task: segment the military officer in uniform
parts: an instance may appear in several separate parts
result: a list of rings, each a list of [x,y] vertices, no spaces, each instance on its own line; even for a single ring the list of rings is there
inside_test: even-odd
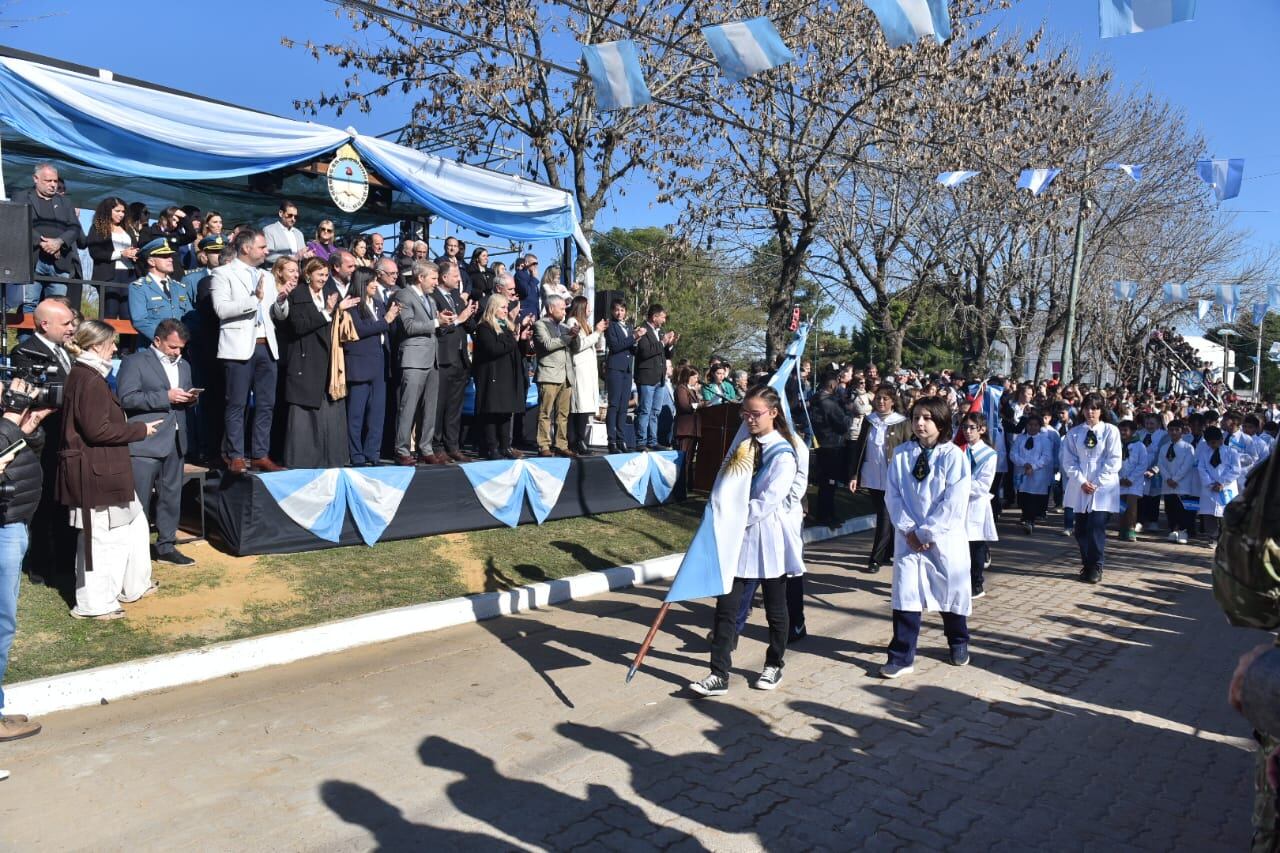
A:
[[[140,248],[139,260],[147,271],[146,275],[132,283],[129,290],[129,305],[132,322],[142,341],[151,342],[158,324],[166,318],[188,322],[195,309],[194,294],[183,281],[172,278],[175,251],[164,237],[156,237]]]

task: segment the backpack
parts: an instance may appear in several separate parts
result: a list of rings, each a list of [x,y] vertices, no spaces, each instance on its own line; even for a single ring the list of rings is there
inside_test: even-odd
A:
[[[1271,630],[1280,625],[1280,453],[1272,453],[1263,469],[1261,465],[1248,480],[1241,494],[1226,506],[1221,521],[1221,532],[1213,560],[1213,586],[1215,598],[1233,625]]]

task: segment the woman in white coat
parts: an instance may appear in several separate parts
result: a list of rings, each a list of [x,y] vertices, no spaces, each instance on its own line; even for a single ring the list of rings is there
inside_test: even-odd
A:
[[[1082,559],[1082,569],[1078,577],[1082,581],[1095,584],[1101,582],[1105,553],[1106,531],[1111,515],[1120,510],[1119,475],[1122,459],[1122,448],[1119,429],[1101,420],[1105,404],[1100,394],[1092,392],[1084,396],[1080,410],[1082,422],[1069,431],[1062,444],[1062,473],[1064,480],[1064,505],[1074,511],[1074,533]]]
[[[1042,429],[1042,420],[1037,411],[1028,407],[1024,412],[1024,432],[1015,437],[1011,443],[1010,460],[1011,466],[1018,477],[1018,494],[1022,527],[1028,535],[1033,534],[1035,522],[1047,512],[1048,497],[1054,476],[1053,450],[1054,442],[1049,433]]]
[[[607,320],[601,319],[593,328],[590,319],[590,306],[586,297],[576,296],[570,305],[566,325],[579,330],[580,349],[573,354],[574,382],[572,390],[570,428],[570,448],[579,455],[590,455],[587,439],[590,416],[597,413],[600,406],[597,344],[608,324]]]
[[[985,596],[984,573],[990,563],[989,542],[999,541],[992,508],[992,485],[996,476],[997,454],[991,443],[985,416],[980,412],[969,412],[961,419],[961,433],[966,446],[965,452],[970,466],[971,487],[966,527],[971,563],[970,573],[972,598],[977,599]]]
[[[732,586],[727,594],[717,596],[709,675],[689,687],[705,697],[726,694],[742,597],[749,583],[756,580],[762,587],[770,638],[764,667],[754,686],[771,691],[780,682],[788,636],[787,576],[804,572],[802,545],[794,519],[792,496],[798,470],[797,442],[788,429],[777,393],[765,385],[751,389],[743,399],[741,414],[750,436],[751,458],[755,472],[752,479],[743,540]]]
[[[893,637],[888,647],[888,662],[879,670],[885,678],[897,678],[912,671],[923,611],[941,611],[952,664],[960,667],[969,663],[967,618],[971,611],[971,582],[967,527],[967,517],[972,489],[968,462],[963,451],[949,440],[952,433],[950,407],[942,397],[925,397],[914,402],[910,418],[915,439],[898,447],[889,465],[886,503],[895,534],[892,595]]]

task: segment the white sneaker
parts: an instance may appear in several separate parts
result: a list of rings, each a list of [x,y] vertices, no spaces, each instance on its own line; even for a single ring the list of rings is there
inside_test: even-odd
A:
[[[1141,533],[1143,530],[1143,524],[1140,522],[1136,522],[1132,528],[1133,532],[1137,533]]]
[[[1189,535],[1186,531],[1182,531],[1178,533],[1178,540],[1179,544],[1189,544]]]
[[[1069,528],[1063,528],[1061,531],[1061,535],[1069,537],[1074,535],[1073,529]]]
[[[914,667],[910,665],[886,664],[880,668],[880,674],[887,679],[895,679],[914,672]]]
[[[0,769],[0,781],[7,780],[10,776],[10,771],[2,769]]]
[[[1167,536],[1168,541],[1176,543],[1180,542],[1180,534],[1175,531],[1170,533],[1168,537]]]

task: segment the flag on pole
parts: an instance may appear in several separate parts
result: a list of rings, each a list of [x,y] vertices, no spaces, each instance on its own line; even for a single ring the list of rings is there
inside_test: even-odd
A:
[[[1196,0],[1099,0],[1100,38],[1109,38],[1143,32],[1181,22],[1194,20],[1196,9]]]
[[[979,172],[970,170],[960,170],[940,173],[937,178],[937,183],[952,188],[961,185],[979,174]]]
[[[1164,298],[1164,303],[1169,303],[1187,301],[1190,297],[1190,286],[1185,284],[1166,284],[1163,286]]]
[[[1105,168],[1123,171],[1136,182],[1141,181],[1142,172],[1144,168],[1144,164],[1106,163]]]
[[[1219,305],[1236,305],[1239,301],[1239,293],[1240,289],[1238,285],[1215,285],[1215,303]]]
[[[933,35],[940,45],[952,36],[947,0],[865,0],[866,4],[876,16],[880,23],[888,43],[895,48],[914,43],[923,37]]]
[[[1052,183],[1061,170],[1056,168],[1041,168],[1037,169],[1026,169],[1022,171],[1017,184],[1018,189],[1029,189],[1033,195],[1038,195]]]
[[[1264,302],[1253,303],[1252,310],[1252,316],[1253,324],[1258,327],[1262,326],[1269,308],[1268,304]]]
[[[1203,159],[1197,161],[1197,169],[1200,177],[1214,189],[1218,202],[1237,197],[1240,193],[1245,160],[1240,157],[1230,159]]]
[[[1113,282],[1113,289],[1115,294],[1115,298],[1120,301],[1128,301],[1133,300],[1136,296],[1138,288],[1137,282],[1127,281]]]
[[[730,83],[736,83],[754,74],[794,61],[794,56],[785,44],[773,23],[767,18],[761,17],[745,21],[702,27],[702,33],[715,57],[723,75]]]
[[[640,66],[635,43],[631,39],[584,46],[582,56],[593,84],[599,109],[607,111],[642,106],[652,101]]]
[[[1267,299],[1270,310],[1280,312],[1280,284],[1276,284],[1267,286],[1268,299]]]
[[[1197,317],[1198,321],[1203,321],[1210,312],[1213,305],[1212,300],[1200,299],[1197,306]]]
[[[737,566],[745,526],[753,472],[752,450],[746,428],[743,424],[738,430],[714,483],[700,524],[684,556],[665,601],[669,603],[722,595],[730,589]],[[809,331],[809,323],[800,325],[787,349],[783,362],[767,384],[785,400],[784,390],[788,379],[797,369]],[[789,424],[791,417],[785,402],[781,408]],[[801,444],[795,452],[806,452]]]
[[[1235,304],[1223,304],[1222,307],[1224,322],[1229,325],[1235,323],[1239,306]]]

